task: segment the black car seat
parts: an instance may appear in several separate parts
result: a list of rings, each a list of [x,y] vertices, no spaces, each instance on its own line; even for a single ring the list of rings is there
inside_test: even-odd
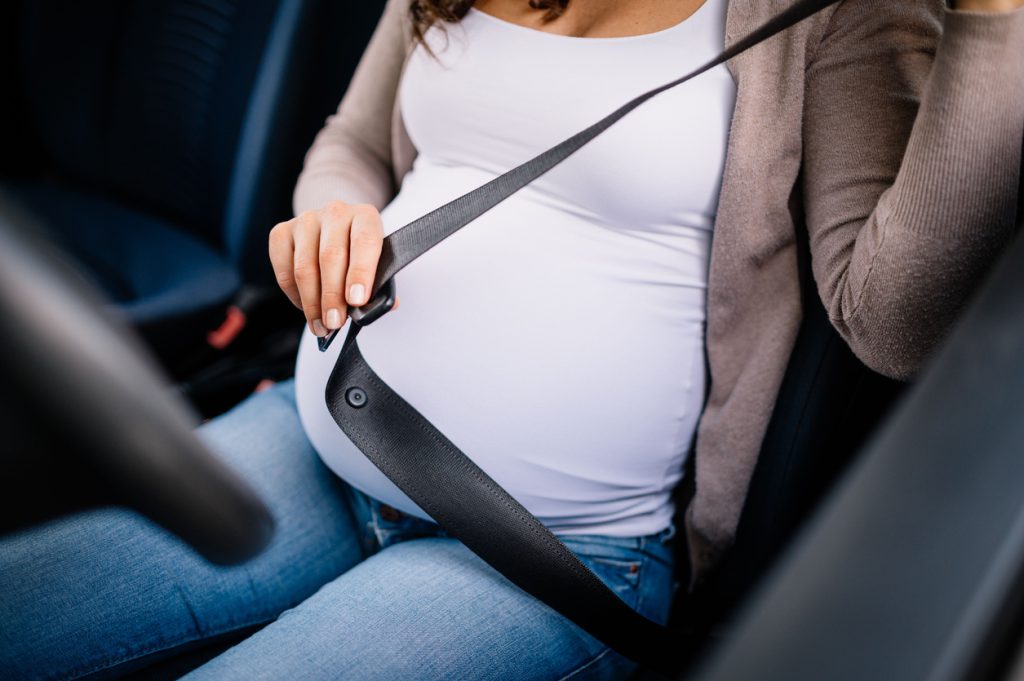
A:
[[[735,543],[708,581],[692,594],[681,593],[673,607],[672,624],[680,629],[680,653],[693,661],[707,651],[716,641],[728,635],[730,621],[791,540],[902,392],[905,385],[872,372],[856,357],[831,324],[810,275],[806,237],[800,245],[804,317],[763,443],[740,519]],[[681,486],[681,502],[690,491]],[[686,575],[679,575],[685,585]]]
[[[85,3],[66,0],[27,0],[3,4],[5,76],[0,76],[5,98],[0,179],[5,189],[25,203],[165,358],[198,341],[222,319],[225,307],[244,282],[272,283],[266,256],[265,236],[275,222],[290,217],[290,197],[304,152],[345,88],[384,3],[340,3],[329,0],[101,0]]]
[[[805,303],[805,317],[769,424],[742,513],[734,546],[684,616],[699,619],[702,627],[712,626],[727,618],[761,578],[846,467],[902,391],[904,385],[869,370],[854,355],[830,323],[818,299]]]

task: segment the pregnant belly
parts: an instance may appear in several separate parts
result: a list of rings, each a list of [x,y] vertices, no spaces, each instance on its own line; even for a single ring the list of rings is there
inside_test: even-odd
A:
[[[667,508],[668,493],[678,480],[704,398],[703,287],[687,285],[675,251],[669,254],[656,242],[566,216],[526,199],[502,204],[413,263],[396,277],[403,307],[360,332],[360,350],[377,373],[528,509],[556,531],[633,534]],[[307,332],[302,342],[296,371],[299,412],[311,442],[332,469],[356,487],[405,511],[426,517],[355,448],[330,417],[324,398],[325,385],[342,346],[340,337],[325,354],[318,352],[314,338]],[[704,266],[704,251],[694,250],[695,265]]]

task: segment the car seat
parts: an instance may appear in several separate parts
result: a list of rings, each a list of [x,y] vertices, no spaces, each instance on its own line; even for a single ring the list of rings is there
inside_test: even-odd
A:
[[[869,370],[853,353],[831,324],[811,278],[806,234],[801,234],[800,255],[804,318],[768,425],[732,547],[708,580],[691,594],[684,593],[688,575],[680,574],[681,590],[674,604],[671,623],[680,633],[680,654],[693,663],[717,642],[727,636],[732,619],[812,512],[898,398],[906,385]],[[692,488],[684,482],[678,493],[682,509]],[[641,671],[634,679],[658,678]],[[687,481],[693,481],[692,459]],[[681,557],[684,573],[687,561]]]
[[[4,161],[0,161],[0,183],[43,222],[55,240],[68,250],[166,360],[199,342],[223,319],[225,308],[244,282],[272,283],[264,240],[275,222],[291,217],[290,197],[306,148],[344,90],[384,3],[337,3],[326,0],[181,0],[71,2],[58,0],[6,3],[3,11],[7,73],[0,81],[5,91]]]

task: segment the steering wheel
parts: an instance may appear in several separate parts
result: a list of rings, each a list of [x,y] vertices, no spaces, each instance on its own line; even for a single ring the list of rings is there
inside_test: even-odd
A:
[[[266,506],[242,479],[211,455],[192,430],[198,421],[164,379],[132,329],[103,304],[101,295],[58,254],[7,197],[0,195],[0,426],[0,532],[8,532],[72,511],[103,505],[125,505],[141,513],[183,538],[208,559],[223,564],[242,561],[261,551],[273,533],[273,520]]]

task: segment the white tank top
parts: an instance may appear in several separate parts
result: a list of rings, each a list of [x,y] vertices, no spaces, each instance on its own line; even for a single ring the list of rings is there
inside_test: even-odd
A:
[[[360,332],[360,348],[373,370],[554,532],[638,536],[667,528],[673,511],[669,493],[680,479],[705,396],[704,324],[709,247],[735,94],[734,83],[723,66],[644,104],[566,161],[409,265],[396,278],[402,306]],[[436,59],[418,46],[409,59],[399,90],[404,123],[419,154],[399,193],[381,214],[388,233],[539,153],[595,121],[639,93],[680,76],[723,50],[726,0],[710,0],[684,23],[652,34],[619,38],[577,38],[535,31],[472,9],[460,24],[427,31]],[[355,487],[407,513],[428,517],[371,464],[336,425],[325,406],[325,386],[343,342],[340,336],[326,353],[319,353],[313,335],[304,333],[296,369],[298,408],[306,433],[326,464]]]

